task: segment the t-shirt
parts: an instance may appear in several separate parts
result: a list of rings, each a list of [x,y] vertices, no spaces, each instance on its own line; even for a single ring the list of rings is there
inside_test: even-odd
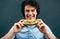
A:
[[[13,37],[12,39],[46,39],[46,38],[42,32],[40,31],[39,30],[36,26],[37,25],[31,25],[33,26],[26,25],[21,31],[14,36]],[[49,27],[47,25],[47,29],[52,35],[52,33]]]

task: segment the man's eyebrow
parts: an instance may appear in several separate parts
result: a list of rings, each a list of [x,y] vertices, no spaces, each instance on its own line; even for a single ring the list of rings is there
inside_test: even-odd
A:
[[[25,10],[28,12],[29,12],[29,10]]]

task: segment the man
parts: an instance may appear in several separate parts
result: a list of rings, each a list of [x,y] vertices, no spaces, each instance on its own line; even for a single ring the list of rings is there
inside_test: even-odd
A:
[[[36,0],[24,0],[22,3],[21,7],[22,9],[21,8],[23,16],[27,19],[23,19],[13,25],[13,26],[7,34],[3,37],[0,39],[15,39],[13,38],[18,39],[46,39],[44,38],[49,39],[57,39],[53,34],[50,29],[42,20],[43,19],[36,19],[36,16],[39,14],[40,10],[38,3],[37,4]],[[22,22],[25,20],[34,20],[38,21],[35,25],[31,25],[33,24],[29,25],[24,25]]]

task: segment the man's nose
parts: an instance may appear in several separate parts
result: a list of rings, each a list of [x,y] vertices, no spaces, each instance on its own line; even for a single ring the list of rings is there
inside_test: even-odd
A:
[[[32,15],[32,12],[30,10],[29,15]]]

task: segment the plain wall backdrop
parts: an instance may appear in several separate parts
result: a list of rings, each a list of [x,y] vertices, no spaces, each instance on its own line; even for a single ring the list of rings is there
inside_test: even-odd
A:
[[[19,21],[19,20],[24,18],[22,15],[20,8],[21,8],[21,4],[22,0],[0,0],[0,38],[3,36],[8,33],[8,32],[14,24],[14,23]],[[54,35],[59,39],[60,39],[60,0],[37,0],[40,5],[40,11],[41,11],[38,17],[36,18],[41,18],[51,29]]]

